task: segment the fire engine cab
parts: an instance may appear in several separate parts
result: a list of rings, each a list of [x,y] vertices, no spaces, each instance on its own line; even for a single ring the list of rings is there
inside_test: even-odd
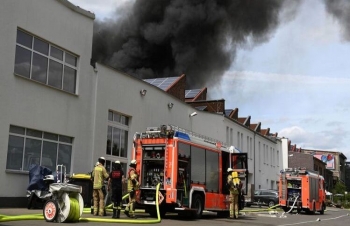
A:
[[[248,177],[247,153],[240,153],[237,148],[225,146],[222,142],[170,125],[164,125],[160,127],[150,127],[144,132],[135,134],[133,148],[133,158],[137,160],[138,164],[136,169],[139,173],[139,181],[140,187],[137,193],[137,204],[138,208],[144,208],[146,212],[152,216],[156,216],[156,186],[160,183],[161,202],[159,206],[161,216],[164,216],[166,212],[173,212],[184,215],[188,215],[197,218],[201,217],[203,210],[217,212],[219,216],[229,216],[229,191],[227,185],[227,168],[232,168],[237,172],[243,188],[241,193],[246,193]],[[244,204],[244,196],[241,195],[240,207],[243,208]]]
[[[279,203],[280,205],[285,212],[290,212],[296,210],[299,214],[302,210],[308,213],[313,213],[318,212],[323,215],[326,208],[325,201],[325,190],[324,186],[325,184],[323,176],[306,170],[307,169],[293,169],[289,168],[284,171],[281,171],[279,185],[279,196],[280,194]]]

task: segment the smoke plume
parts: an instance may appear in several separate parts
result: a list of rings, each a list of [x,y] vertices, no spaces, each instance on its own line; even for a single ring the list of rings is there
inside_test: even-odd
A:
[[[325,0],[325,3],[328,14],[329,13],[338,20],[341,25],[343,29],[342,31],[345,39],[347,40],[345,41],[350,41],[350,1],[348,0]]]
[[[185,72],[189,88],[197,88],[211,82],[219,81],[226,70],[228,70],[235,58],[236,50],[241,46],[258,44],[268,40],[279,24],[280,12],[285,2],[280,0],[155,0],[136,0],[130,11],[123,13],[117,20],[101,21],[96,21],[94,28],[93,51],[93,60],[109,65],[139,78],[166,77],[178,76]]]

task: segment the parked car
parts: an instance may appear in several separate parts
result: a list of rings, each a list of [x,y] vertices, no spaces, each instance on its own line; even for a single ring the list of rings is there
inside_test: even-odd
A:
[[[255,190],[253,199],[249,202],[247,202],[244,204],[248,207],[252,206],[250,205],[267,206],[272,207],[278,204],[279,202],[279,195],[277,190],[265,189],[258,189],[260,190]]]

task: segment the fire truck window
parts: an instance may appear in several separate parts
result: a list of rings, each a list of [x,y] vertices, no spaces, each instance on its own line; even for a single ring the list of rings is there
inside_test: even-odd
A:
[[[219,154],[216,152],[211,151],[207,150],[206,153],[206,189],[209,191],[217,192],[218,191],[219,179],[218,175],[219,171],[218,169],[219,167],[218,163],[219,161]]]
[[[205,150],[197,147],[191,146],[191,179],[193,182],[194,183],[199,183],[204,184],[205,182],[205,172],[205,164],[202,163],[205,163]]]
[[[190,145],[182,143],[179,142],[178,145],[178,151],[179,156],[184,157],[190,158]]]

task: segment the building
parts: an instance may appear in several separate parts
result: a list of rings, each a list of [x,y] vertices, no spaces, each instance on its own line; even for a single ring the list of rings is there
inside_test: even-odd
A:
[[[72,4],[66,0],[34,0],[30,1],[12,0],[5,0],[1,2],[0,15],[0,48],[3,54],[0,60],[1,73],[0,94],[0,103],[2,107],[0,122],[0,148],[5,151],[0,153],[0,199],[0,207],[25,206],[29,166],[35,162],[55,170],[56,165],[65,164],[68,173],[89,173],[99,156],[103,156],[107,158],[106,168],[110,169],[112,161],[120,160],[125,168],[130,160],[133,137],[136,132],[144,131],[146,127],[172,124],[221,141],[229,145],[234,145],[242,151],[248,153],[249,183],[258,188],[275,188],[282,165],[281,141],[267,129],[262,129],[260,123],[250,124],[250,117],[238,117],[238,109],[228,110],[226,115],[225,100],[216,101],[206,100],[206,89],[201,89],[200,98],[187,98],[183,85],[164,90],[146,81],[140,80],[110,67],[98,63],[90,65],[93,31],[94,14]],[[190,117],[195,111],[197,116]]]
[[[346,176],[345,171],[346,156],[343,153],[339,152],[332,151],[314,150],[302,149],[300,150],[304,153],[310,154],[317,158],[326,163],[326,169],[328,169],[332,171],[333,175],[333,185],[337,183],[338,181],[345,184],[345,180]]]
[[[345,171],[345,182],[346,188],[349,193],[350,189],[350,162],[348,161],[346,162]]]

